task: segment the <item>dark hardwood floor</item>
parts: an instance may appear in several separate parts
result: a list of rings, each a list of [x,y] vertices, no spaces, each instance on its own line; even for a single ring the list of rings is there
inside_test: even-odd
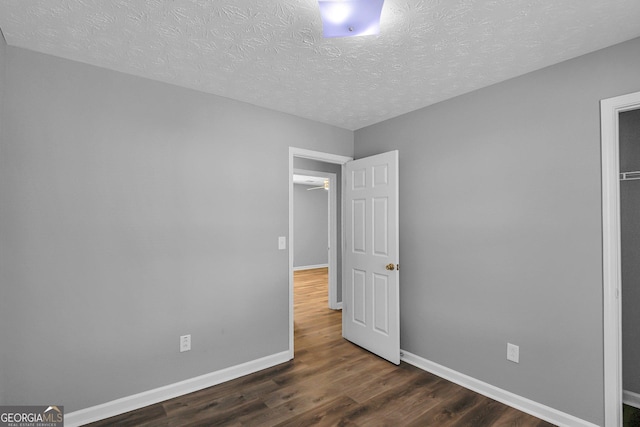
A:
[[[98,422],[89,424],[94,427],[107,426],[299,426],[319,425],[326,426],[546,426],[552,425],[407,364],[395,366],[341,338],[341,312],[327,309],[327,269],[315,269],[295,273],[295,360],[222,384]]]

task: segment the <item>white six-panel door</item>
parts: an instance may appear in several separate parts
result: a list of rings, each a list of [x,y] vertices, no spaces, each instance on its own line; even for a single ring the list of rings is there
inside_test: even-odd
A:
[[[398,204],[398,150],[348,162],[345,166],[345,215],[344,219],[345,243],[343,289],[343,336],[348,340],[396,364],[400,363],[399,300],[399,271]]]

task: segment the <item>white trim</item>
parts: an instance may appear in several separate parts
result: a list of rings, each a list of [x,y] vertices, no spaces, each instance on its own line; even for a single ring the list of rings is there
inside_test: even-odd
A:
[[[329,264],[319,264],[317,265],[313,265],[294,267],[293,270],[296,271],[300,271],[313,269],[324,268],[328,268],[329,266]]]
[[[63,419],[66,427],[74,427],[104,419],[190,393],[228,381],[289,361],[289,352],[285,351],[207,374],[119,399],[66,414]]]
[[[605,426],[614,427],[622,425],[622,371],[621,348],[621,301],[619,297],[621,285],[620,258],[620,236],[619,154],[618,117],[620,112],[640,108],[640,91],[627,95],[601,100],[601,131],[602,195],[603,261],[603,326],[604,366],[604,398]]]
[[[310,159],[328,163],[339,164],[343,164],[354,159],[351,157],[344,156],[321,152],[304,149],[293,147],[289,147],[290,157],[294,157]]]
[[[623,403],[630,406],[640,409],[640,394],[625,390],[623,392]]]
[[[354,159],[351,157],[343,156],[293,147],[289,147],[289,151],[288,155],[289,165],[288,171],[289,175],[289,225],[288,229],[289,235],[289,350],[290,358],[293,359],[294,355],[294,305],[293,282],[293,237],[294,233],[293,226],[293,185],[294,157],[305,158],[318,161],[342,165],[347,162]]]
[[[338,212],[336,184],[337,175],[332,173],[329,178],[330,182],[328,210],[329,223],[328,236],[328,241],[329,245],[328,250],[329,260],[328,295],[328,305],[330,309],[335,309],[338,303],[337,280],[338,263],[337,224],[337,210]]]
[[[341,216],[341,229],[340,227],[342,261],[341,276],[340,280],[342,285],[342,300],[339,305],[336,309],[343,310],[344,292],[344,284],[347,283],[345,270],[344,265],[344,255],[346,252],[345,225],[345,221],[346,219],[345,215],[346,211],[344,208],[345,204],[346,182],[345,176],[346,170],[346,163],[341,165],[341,177],[342,177],[340,185],[341,185],[341,205],[342,209],[339,213]]]
[[[519,410],[559,426],[564,426],[597,427],[597,425],[531,400],[502,389],[428,360],[420,357],[404,350],[401,350],[401,360],[475,392],[483,395]]]

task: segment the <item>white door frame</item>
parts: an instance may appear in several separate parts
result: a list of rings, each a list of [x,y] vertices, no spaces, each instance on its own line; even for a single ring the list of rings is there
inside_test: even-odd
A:
[[[304,158],[323,162],[343,165],[354,158],[350,157],[344,156],[293,147],[289,147],[289,207],[289,358],[294,359],[294,302],[293,279],[293,236],[294,232],[293,227],[293,182],[294,158]]]
[[[294,168],[294,174],[324,178],[329,180],[328,197],[328,225],[327,229],[328,235],[328,260],[329,271],[328,284],[328,307],[331,309],[340,309],[342,304],[337,302],[337,250],[338,246],[337,237],[337,201],[336,180],[337,178],[335,173],[307,170]],[[292,242],[291,246],[293,247],[293,234],[290,238]],[[294,211],[294,223],[296,215]]]
[[[621,269],[620,220],[619,163],[619,113],[640,108],[640,92],[601,100],[601,121],[602,203],[603,231],[603,311],[604,375],[604,395],[605,427],[622,426],[622,385],[621,324]]]

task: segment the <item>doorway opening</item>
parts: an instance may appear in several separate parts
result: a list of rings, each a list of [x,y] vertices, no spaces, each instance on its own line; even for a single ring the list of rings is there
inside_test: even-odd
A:
[[[603,318],[605,422],[605,426],[620,426],[623,421],[623,401],[640,406],[640,394],[625,392],[623,397],[623,382],[622,319],[622,280],[623,276],[622,261],[623,260],[621,230],[621,180],[634,175],[627,175],[625,170],[621,170],[620,125],[620,118],[622,114],[640,109],[640,92],[630,94],[601,101],[602,161],[603,251]],[[636,398],[637,402],[630,402]]]
[[[291,237],[294,255],[293,269],[296,271],[323,268],[328,268],[327,282],[328,294],[328,305],[330,309],[342,309],[341,294],[338,288],[338,231],[337,174],[333,173],[294,168],[294,236]]]
[[[637,261],[640,257],[640,202],[640,108],[619,113],[619,139],[620,195],[620,232],[621,254],[621,337],[623,420],[623,425],[640,425],[640,309],[640,265]]]
[[[291,147],[289,151],[289,352],[289,356],[292,360],[294,356],[294,260],[295,240],[294,217],[294,190],[293,175],[296,170],[311,172],[311,169],[319,169],[308,167],[308,161],[330,165],[334,165],[338,168],[339,174],[332,171],[326,173],[336,174],[334,188],[342,188],[341,178],[342,166],[353,158],[349,157]],[[340,271],[342,240],[337,238],[341,221],[341,208],[337,207],[342,203],[336,192],[336,202],[330,209],[331,214],[335,216],[335,244],[329,243],[329,305],[335,300],[335,308],[339,308],[338,304],[340,300],[342,279]],[[331,269],[332,259],[335,260],[335,268]],[[335,279],[332,283],[330,275],[334,275]],[[331,176],[329,176],[329,185],[331,185]],[[324,171],[314,171],[315,174]]]

